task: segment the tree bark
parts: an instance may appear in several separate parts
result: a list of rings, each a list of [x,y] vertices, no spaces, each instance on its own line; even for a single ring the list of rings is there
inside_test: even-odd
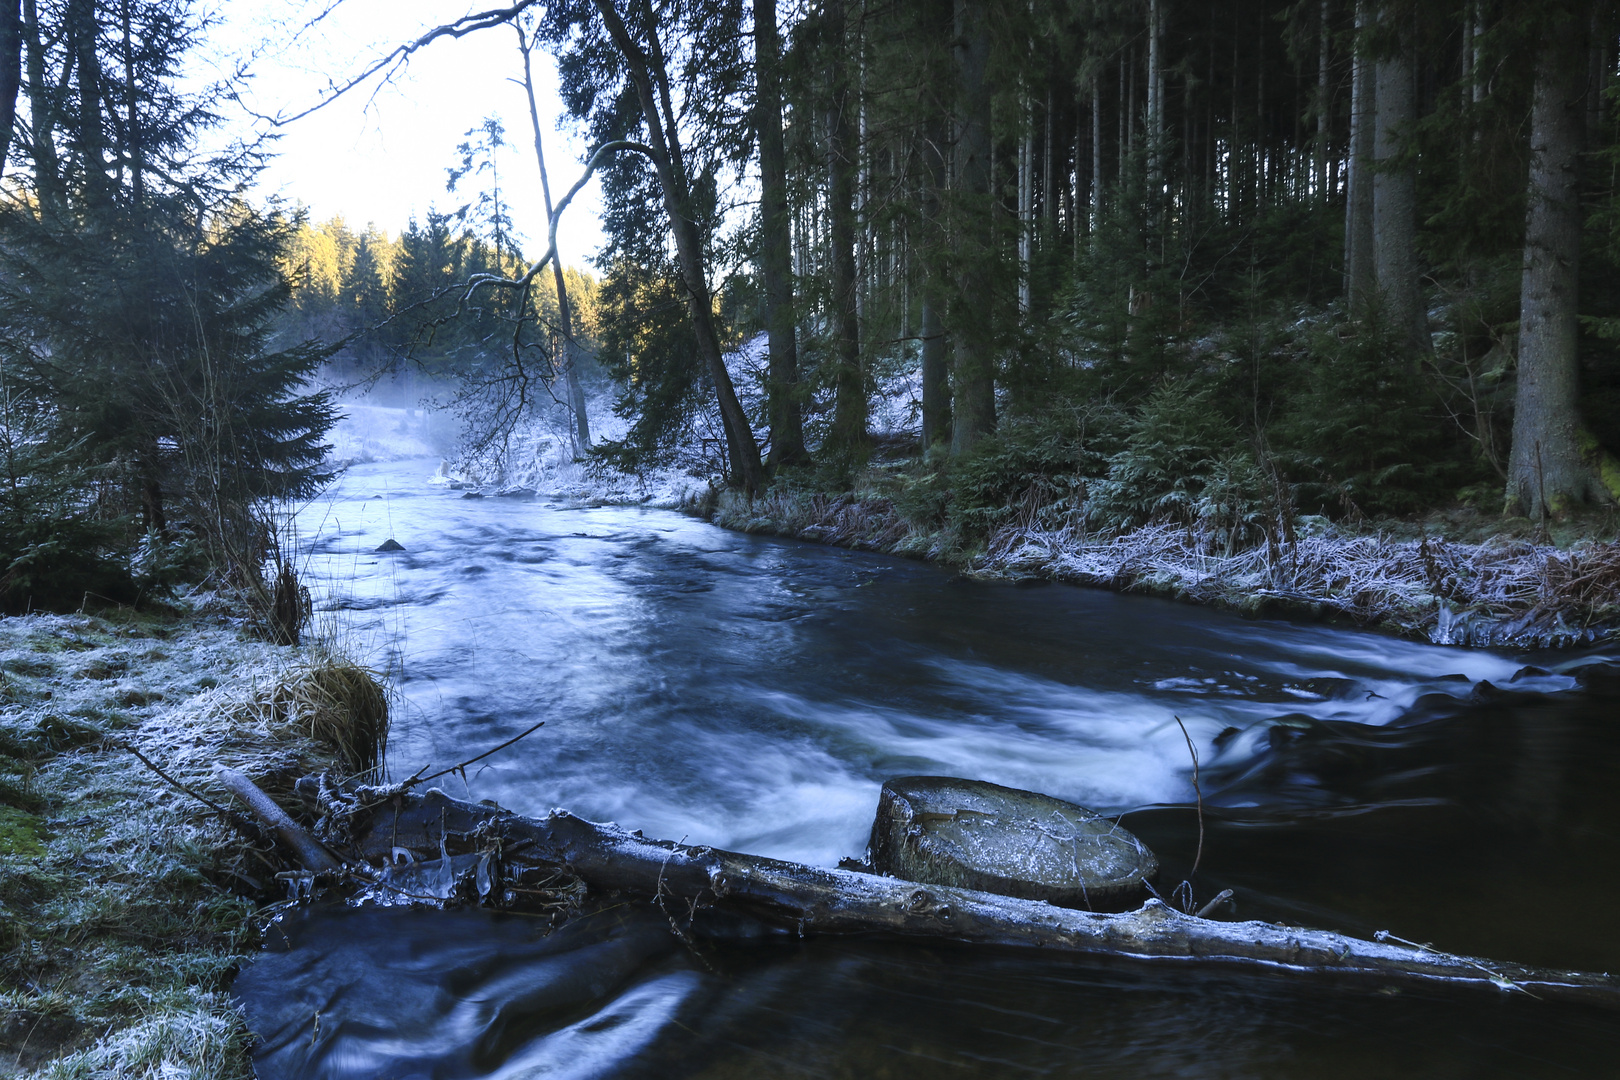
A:
[[[880,934],[953,940],[1135,959],[1203,960],[1254,967],[1279,977],[1339,978],[1380,985],[1470,986],[1532,993],[1538,997],[1620,1008],[1620,979],[1607,975],[1544,970],[1448,954],[1428,948],[1259,922],[1223,922],[1182,914],[1153,899],[1125,913],[1100,913],[967,889],[917,883],[842,869],[830,870],[756,856],[644,838],[613,825],[591,823],[559,809],[540,820],[450,798],[436,789],[423,794],[361,789],[362,809],[329,807],[354,842],[350,849],[371,863],[391,863],[397,848],[433,865],[446,852],[450,870],[485,877],[477,891],[500,900],[512,870],[526,865],[565,869],[594,890],[680,900],[674,911],[710,906],[748,916],[799,934]]]
[[[1376,115],[1373,156],[1377,167],[1373,177],[1373,247],[1380,308],[1389,326],[1399,335],[1413,355],[1431,351],[1426,310],[1422,300],[1416,254],[1416,179],[1413,165],[1396,163],[1416,122],[1416,92],[1409,34],[1402,29],[1395,47],[1376,63]]]
[[[1346,296],[1352,312],[1361,315],[1368,311],[1376,296],[1377,278],[1374,260],[1373,197],[1372,161],[1376,106],[1375,83],[1367,50],[1366,36],[1370,29],[1369,0],[1357,0],[1355,11],[1356,33],[1352,63],[1351,116],[1347,153],[1345,249]]]
[[[755,122],[759,148],[761,180],[760,210],[761,224],[760,268],[764,287],[769,356],[767,406],[770,428],[770,449],[767,464],[772,470],[805,461],[791,262],[791,218],[788,205],[786,158],[782,116],[776,0],[753,0],[756,86]]]
[[[1103,149],[1102,126],[1102,100],[1100,76],[1093,74],[1091,82],[1091,132],[1090,227],[1093,234],[1100,229],[1103,205]]]
[[[562,342],[562,373],[574,422],[573,430],[576,453],[588,450],[592,444],[583,388],[579,377],[577,363],[580,350],[576,340],[571,301],[565,280],[560,253],[555,253],[551,259]],[[550,223],[554,215],[532,74],[531,52],[532,46],[522,27],[514,22],[524,66],[524,83],[531,122],[534,149],[541,181],[545,212]]]
[[[948,342],[943,320],[944,288],[940,256],[936,253],[925,259],[921,301],[921,341],[922,449],[925,453],[935,446],[950,443],[952,433],[948,349]],[[926,126],[922,143],[923,175],[922,220],[930,250],[938,246],[941,234],[941,194],[946,186],[945,135],[942,123],[936,120]]]
[[[47,81],[47,49],[37,11],[37,0],[23,0],[23,31],[26,49],[27,90],[29,96],[31,137],[30,154],[35,184],[42,207],[54,210],[59,209],[63,193],[63,184],[54,139],[56,124],[56,100]],[[65,67],[71,67],[72,59],[70,55],[64,62]]]
[[[964,454],[995,428],[993,304],[995,257],[990,176],[992,147],[991,132],[991,96],[987,80],[990,39],[986,13],[976,0],[956,0],[954,50],[957,70],[955,199],[952,225],[958,264],[957,293],[952,306],[954,361],[953,455]]]
[[[1146,83],[1147,105],[1146,126],[1148,195],[1156,212],[1163,196],[1164,164],[1166,135],[1165,131],[1164,84],[1162,56],[1163,17],[1161,0],[1148,0],[1148,38]]]
[[[834,337],[834,418],[828,441],[836,453],[860,455],[867,448],[867,397],[866,376],[861,354],[856,255],[855,166],[850,124],[851,104],[845,52],[845,17],[843,0],[827,0],[823,12],[824,45],[830,85],[825,118],[829,208],[831,312]]]
[[[73,50],[78,73],[78,115],[74,139],[79,152],[87,201],[92,206],[99,206],[108,198],[102,106],[101,69],[98,47],[98,23],[94,0],[68,0],[65,17],[70,46]]]
[[[1034,146],[1033,121],[1033,103],[1026,77],[1019,93],[1019,136],[1016,167],[1018,234],[1017,240],[1018,258],[1018,294],[1020,315],[1027,318],[1031,310],[1034,237],[1034,191],[1033,168]]]
[[[3,174],[15,128],[16,109],[21,89],[22,67],[22,51],[24,38],[21,0],[3,0],[0,4],[0,174]]]
[[[1587,11],[1548,5],[1538,49],[1531,127],[1531,161],[1521,297],[1516,402],[1507,494],[1508,507],[1538,519],[1562,514],[1577,503],[1604,496],[1590,468],[1583,462],[1579,444],[1577,300],[1582,219],[1579,202],[1578,159],[1583,139]]]
[[[1331,197],[1327,182],[1328,169],[1327,164],[1330,146],[1331,87],[1330,78],[1330,0],[1321,0],[1319,7],[1318,48],[1318,74],[1316,100],[1316,135],[1313,159],[1313,176],[1316,198],[1325,205]]]
[[[712,297],[707,278],[707,267],[686,171],[666,70],[655,24],[649,24],[646,50],[634,39],[611,0],[593,0],[613,43],[626,62],[627,71],[635,89],[649,140],[650,159],[657,173],[675,245],[681,282],[685,289],[697,348],[713,383],[725,433],[731,482],[752,496],[763,484],[763,467],[757,445],[727,369],[714,321]]]

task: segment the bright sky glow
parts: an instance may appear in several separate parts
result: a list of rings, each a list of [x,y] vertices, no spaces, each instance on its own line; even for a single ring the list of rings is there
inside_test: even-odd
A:
[[[448,211],[472,200],[477,188],[446,192],[447,167],[460,163],[456,148],[488,115],[501,119],[510,145],[499,164],[502,198],[508,203],[525,254],[534,257],[545,250],[546,223],[527,107],[521,84],[522,68],[514,31],[503,26],[428,46],[386,85],[375,79],[309,116],[281,128],[274,159],[261,180],[259,193],[306,204],[316,222],[341,214],[356,231],[370,222],[396,236],[413,214],[422,220],[430,207]],[[232,0],[215,9],[219,24],[210,33],[198,78],[220,78],[246,58],[251,76],[240,111],[226,113],[233,135],[267,127],[247,114],[290,115],[308,108],[393,48],[476,8],[421,0]],[[560,198],[579,176],[585,147],[563,118],[551,57],[536,51],[537,96],[553,198]],[[598,188],[594,180],[569,206],[559,230],[559,250],[565,264],[583,267],[601,243]]]

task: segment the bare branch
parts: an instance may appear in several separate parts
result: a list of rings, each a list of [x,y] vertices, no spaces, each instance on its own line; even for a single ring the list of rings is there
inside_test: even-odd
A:
[[[478,31],[509,23],[524,11],[539,4],[539,0],[519,0],[510,6],[467,15],[436,27],[410,42],[400,45],[365,68],[362,72],[343,83],[334,85],[328,94],[316,103],[290,116],[252,114],[275,127],[282,127],[311,115],[382,73],[392,73],[408,61],[412,55],[441,39],[457,39]]]

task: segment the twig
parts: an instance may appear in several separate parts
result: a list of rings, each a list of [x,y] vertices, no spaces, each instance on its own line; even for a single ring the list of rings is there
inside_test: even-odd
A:
[[[1196,918],[1207,918],[1212,911],[1231,898],[1234,894],[1233,889],[1227,888],[1220,892],[1196,912]]]
[[[146,767],[176,789],[204,804],[222,816],[235,823],[246,824],[246,820],[237,813],[216,803],[178,781],[154,763],[132,745],[126,742],[118,742],[114,745],[131,753]]]
[[[546,722],[540,721],[518,735],[511,738],[487,751],[460,763],[424,777],[419,774],[401,784],[402,789],[407,788],[417,783],[423,783],[451,773],[462,771],[468,766],[492,755],[519,741],[543,726]]]
[[[1189,879],[1195,877],[1201,860],[1205,831],[1199,773],[1199,757],[1195,746],[1184,724],[1178,716],[1174,716],[1175,721],[1181,729],[1192,759],[1193,767],[1192,783],[1197,801],[1198,833],[1198,843],[1193,866],[1189,874]]]

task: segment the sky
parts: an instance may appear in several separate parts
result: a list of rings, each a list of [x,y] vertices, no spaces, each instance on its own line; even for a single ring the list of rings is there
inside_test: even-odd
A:
[[[248,74],[242,109],[226,112],[227,132],[276,131],[275,156],[260,181],[258,194],[305,204],[316,222],[341,214],[357,231],[369,222],[396,236],[413,215],[423,219],[430,207],[449,211],[470,200],[474,189],[446,192],[447,169],[460,161],[455,148],[488,116],[501,120],[511,145],[499,164],[501,184],[526,254],[534,258],[545,250],[546,224],[526,100],[520,83],[522,68],[514,31],[502,26],[455,40],[440,40],[420,52],[386,84],[376,78],[305,117],[275,128],[251,116],[289,116],[317,104],[379,57],[436,25],[494,4],[470,6],[427,0],[229,0],[212,8],[217,22],[195,60],[194,78],[218,79],[246,61]],[[563,114],[551,57],[535,52],[538,103],[553,198],[558,198],[579,177],[585,146]],[[559,228],[559,250],[565,264],[584,267],[601,242],[598,187],[594,180],[571,204]]]

